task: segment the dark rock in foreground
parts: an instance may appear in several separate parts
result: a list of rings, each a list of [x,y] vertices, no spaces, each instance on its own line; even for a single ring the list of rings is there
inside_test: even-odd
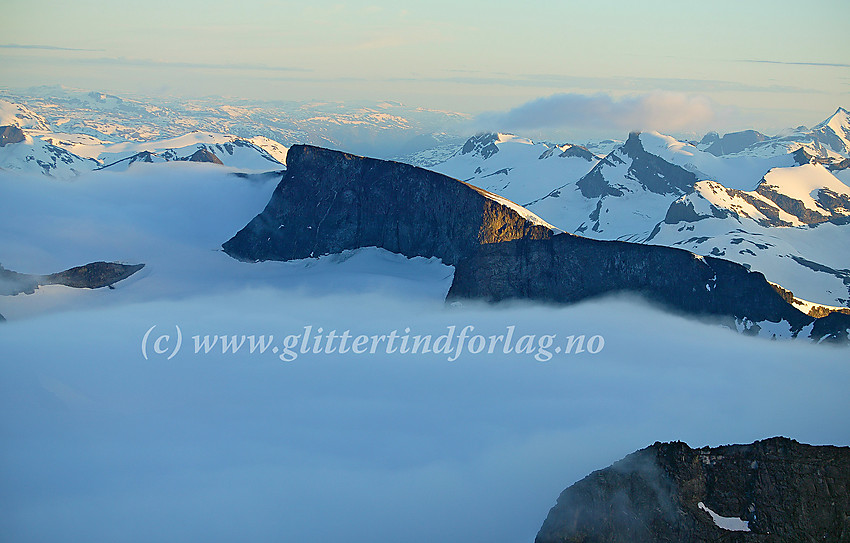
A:
[[[751,333],[779,322],[779,334],[847,342],[850,331],[850,315],[820,322],[794,308],[759,274],[727,260],[697,256],[681,249],[613,241],[599,241],[564,233],[560,234],[527,210],[478,188],[440,174],[404,164],[361,157],[311,146],[295,145],[288,151],[287,170],[264,211],[222,246],[230,256],[247,261],[302,259],[374,245],[409,257],[438,257],[456,269],[448,297],[490,300],[525,299],[557,303],[570,303],[613,292],[634,292],[677,312],[718,317]],[[655,189],[674,191],[692,183],[693,173],[666,171],[667,185]],[[636,134],[630,140],[636,163],[655,172],[660,166],[646,158]]]
[[[850,542],[850,447],[804,445],[786,438],[777,437],[751,444],[692,449],[685,442],[657,443],[583,479],[562,492],[535,539],[536,543],[621,543],[796,542]]]
[[[0,266],[0,295],[32,294],[39,286],[55,284],[78,288],[87,288],[91,289],[109,287],[118,282],[131,276],[144,267],[144,264],[132,265],[99,261],[76,267],[57,273],[46,275],[34,275],[20,273],[6,269]]]

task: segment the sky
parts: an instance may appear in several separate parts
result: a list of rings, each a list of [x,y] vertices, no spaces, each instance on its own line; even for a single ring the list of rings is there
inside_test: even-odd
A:
[[[5,1],[2,10],[7,23],[0,49],[0,80],[7,87],[59,84],[102,91],[189,96],[221,95],[264,100],[391,100],[472,114],[502,113],[554,95],[615,101],[625,97],[638,104],[649,95],[671,100],[658,125],[703,128],[712,125],[737,127],[758,122],[762,129],[815,124],[847,101],[850,84],[850,40],[844,26],[850,7],[844,0],[815,0],[804,5],[788,0],[685,2],[673,4],[663,0],[535,3],[478,1],[278,2],[158,1],[137,2],[80,0],[72,4],[49,0]],[[549,122],[571,122],[561,109]]]

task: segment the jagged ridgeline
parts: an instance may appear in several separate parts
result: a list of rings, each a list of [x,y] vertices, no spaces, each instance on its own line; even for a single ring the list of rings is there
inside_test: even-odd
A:
[[[759,274],[727,260],[698,256],[680,249],[623,242],[598,241],[563,233],[519,205],[450,177],[402,163],[366,158],[312,146],[296,145],[289,149],[287,170],[264,210],[222,247],[228,254],[243,261],[292,260],[319,256],[372,245],[411,257],[437,257],[456,269],[449,297],[490,300],[527,299],[552,303],[569,303],[614,292],[633,292],[677,311],[725,318],[752,332],[768,326],[784,335],[847,341],[850,317],[836,312],[818,320],[795,309]]]

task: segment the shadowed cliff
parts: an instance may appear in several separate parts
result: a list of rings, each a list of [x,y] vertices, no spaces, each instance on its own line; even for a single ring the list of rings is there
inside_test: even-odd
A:
[[[266,208],[230,240],[222,245],[226,253],[240,260],[288,260],[312,257],[373,245],[408,256],[440,257],[445,264],[453,264],[478,245],[521,238],[540,239],[553,236],[553,230],[540,220],[529,220],[485,191],[440,174],[405,164],[360,157],[311,146],[295,145],[288,150],[287,170]]]
[[[563,491],[541,527],[534,543],[635,543],[784,542],[850,541],[850,447],[804,445],[786,438],[777,437],[747,445],[733,445],[711,448],[691,449],[685,442],[658,443],[630,455],[609,467],[593,473]]]

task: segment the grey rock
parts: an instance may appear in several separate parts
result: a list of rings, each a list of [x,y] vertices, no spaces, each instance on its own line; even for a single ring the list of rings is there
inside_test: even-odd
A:
[[[19,127],[11,125],[0,126],[0,147],[6,146],[4,145],[22,142],[25,140],[25,136],[23,132]]]
[[[660,194],[683,194],[693,191],[694,185],[698,180],[695,174],[652,154],[645,151],[639,137],[640,132],[632,132],[621,148],[633,161],[628,171],[648,190]]]
[[[790,305],[772,288],[761,273],[749,271],[739,264],[713,257],[700,257],[681,249],[616,241],[599,241],[563,233],[544,240],[518,240],[479,246],[474,252],[456,264],[455,278],[448,294],[448,298],[477,298],[495,302],[514,299],[527,299],[553,303],[573,303],[594,297],[617,292],[633,292],[675,311],[695,315],[711,315],[753,321],[787,321],[793,330],[798,331],[815,320]]]
[[[223,165],[222,161],[217,157],[215,153],[205,147],[198,149],[190,156],[185,160],[192,162],[198,162],[213,163]]]
[[[461,150],[461,154],[479,154],[485,160],[499,151],[498,147],[495,143],[499,138],[498,134],[494,133],[484,133],[471,137],[466,141]]]
[[[486,191],[440,174],[405,164],[360,157],[311,146],[295,145],[288,151],[287,170],[264,211],[222,246],[229,255],[242,260],[288,260],[312,257],[368,246],[375,246],[408,256],[440,257],[446,264],[453,264],[478,245],[520,238],[544,238],[553,236],[552,229],[531,223],[514,210],[490,198]]]
[[[745,130],[726,134],[721,138],[716,139],[706,150],[708,152],[716,156],[738,153],[758,142],[764,141],[769,138],[761,133],[754,130]]]
[[[46,275],[25,274],[9,270],[0,265],[0,295],[32,294],[39,286],[52,284],[63,285],[75,288],[87,288],[92,289],[106,287],[111,287],[116,283],[131,276],[143,268],[145,264],[129,265],[112,262],[99,261],[72,268],[57,273]]]
[[[693,449],[681,442],[658,443],[630,455],[609,467],[592,474],[563,491],[537,534],[535,543],[641,543],[776,542],[850,542],[850,447],[804,445],[786,438],[778,437],[749,444]],[[719,516],[743,520],[750,531],[732,531],[719,527],[700,503]]]

